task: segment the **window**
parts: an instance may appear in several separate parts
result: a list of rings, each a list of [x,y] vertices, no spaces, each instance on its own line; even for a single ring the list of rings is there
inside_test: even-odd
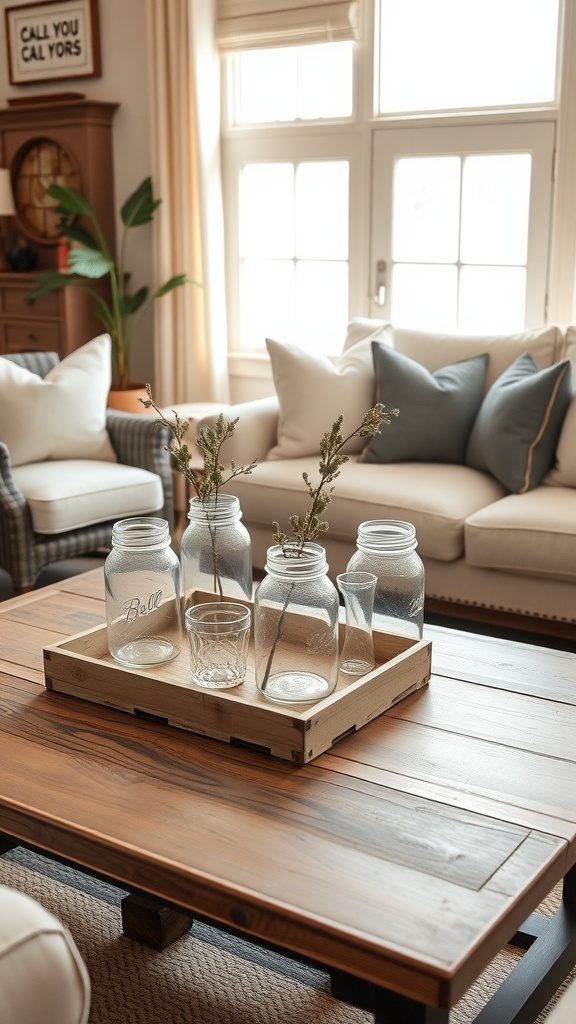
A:
[[[350,316],[372,316],[426,329],[481,331],[513,330],[545,323],[550,270],[553,155],[556,145],[562,22],[560,0],[421,0],[365,0],[362,39],[244,50],[226,55],[228,118],[223,136],[230,345],[235,353],[263,352],[267,335],[333,354],[340,351]],[[265,0],[250,0],[250,4],[266,6]]]
[[[379,76],[377,111],[382,114],[484,108],[549,103],[555,100],[559,13],[559,0],[482,0],[481,4],[467,0],[380,0],[377,39]]]

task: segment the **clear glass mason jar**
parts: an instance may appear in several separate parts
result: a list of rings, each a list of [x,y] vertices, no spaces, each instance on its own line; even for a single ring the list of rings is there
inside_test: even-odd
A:
[[[252,565],[251,542],[248,532],[241,522],[240,500],[234,495],[219,494],[217,498],[212,498],[203,502],[197,496],[190,500],[188,516],[189,524],[182,537],[180,551],[185,610],[190,604],[190,595],[193,590],[201,590],[215,595],[252,600]]]
[[[324,547],[308,541],[301,551],[293,544],[271,546],[267,552],[266,575],[257,588],[254,605],[254,638],[256,683],[262,694],[272,701],[282,703],[313,703],[334,691],[338,676],[338,592],[327,575],[328,568]]]
[[[348,563],[347,570],[373,572],[377,577],[373,614],[373,628],[386,632],[421,639],[423,632],[425,577],[423,564],[416,551],[417,543],[415,528],[411,523],[393,520],[371,520],[358,525],[357,550]]]
[[[181,618],[180,567],[178,558],[170,546],[169,523],[164,519],[149,517],[135,517],[115,522],[112,532],[112,550],[106,558],[104,569],[108,644],[110,653],[116,661],[132,667],[157,665],[174,659],[179,654],[181,643]]]

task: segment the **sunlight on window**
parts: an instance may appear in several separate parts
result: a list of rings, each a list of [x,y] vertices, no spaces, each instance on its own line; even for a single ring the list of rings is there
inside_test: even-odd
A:
[[[308,120],[351,117],[353,107],[353,45],[350,41],[303,46],[283,47],[261,50],[248,50],[234,54],[234,122],[239,125],[281,122],[303,119]]]
[[[461,258],[464,263],[524,264],[527,257],[531,166],[531,156],[527,154],[497,154],[468,156],[464,162],[462,196],[462,225]]]
[[[460,276],[460,285],[458,329],[472,333],[513,332],[524,329],[526,274],[524,267],[463,267]]]
[[[393,267],[392,278],[392,321],[395,325],[416,328],[429,331],[454,331],[457,327],[457,312],[458,280],[456,266],[430,266],[400,264]]]
[[[500,330],[517,330],[523,328],[526,291],[526,269],[532,159],[529,153],[483,154],[465,156],[413,157],[398,159],[394,173],[393,232],[392,320],[398,324],[432,330],[467,330],[473,332]]]
[[[318,352],[335,352],[341,347],[343,326],[348,318],[348,278],[349,166],[346,161],[305,161],[297,165],[281,162],[247,164],[241,173],[239,198],[240,240],[240,343],[243,348],[259,348],[270,337],[306,346]]]
[[[459,157],[404,158],[397,161],[394,176],[393,232],[392,251],[393,259],[398,262],[450,262],[457,259],[459,242],[460,200],[460,175],[461,161]]]
[[[310,162],[299,164],[296,176],[296,255],[303,259],[321,259],[344,260],[348,259],[348,189],[349,167],[347,161],[335,162]]]
[[[481,3],[458,0],[380,0],[379,93],[379,113],[426,111],[547,103],[554,101],[559,7],[559,0],[485,0]]]

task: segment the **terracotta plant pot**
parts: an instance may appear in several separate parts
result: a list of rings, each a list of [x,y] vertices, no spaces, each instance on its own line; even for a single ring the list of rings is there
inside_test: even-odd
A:
[[[145,400],[148,398],[145,385],[140,383],[130,385],[127,389],[111,389],[109,393],[107,404],[108,408],[114,409],[118,411],[133,413],[154,414],[154,410],[145,408],[139,399]]]

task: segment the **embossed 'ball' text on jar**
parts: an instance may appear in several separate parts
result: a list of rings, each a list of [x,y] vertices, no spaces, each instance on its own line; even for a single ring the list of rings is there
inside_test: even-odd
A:
[[[170,546],[169,524],[166,520],[152,517],[134,517],[114,523],[112,534],[112,550],[107,557],[104,568],[107,632],[110,654],[119,663],[133,667],[157,665],[174,659],[180,651],[181,637],[180,567],[178,557]]]
[[[385,632],[421,639],[423,634],[425,579],[424,566],[416,551],[417,541],[414,525],[408,522],[393,520],[372,520],[361,523],[358,528],[357,541],[357,550],[348,562],[347,571],[363,571],[373,573],[377,576],[373,610],[373,628]]]

